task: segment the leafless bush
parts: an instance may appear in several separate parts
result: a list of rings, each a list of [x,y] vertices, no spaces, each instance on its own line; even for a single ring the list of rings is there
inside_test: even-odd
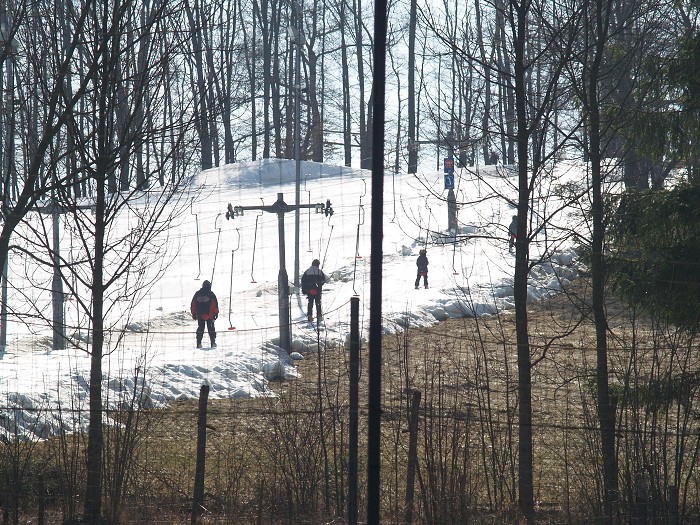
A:
[[[507,317],[454,321],[425,330],[406,329],[384,339],[382,399],[382,523],[517,523],[516,395],[512,319]],[[348,361],[344,348],[325,348],[320,340],[319,351],[306,354],[298,379],[272,384],[277,397],[210,401],[203,524],[342,523],[348,518]],[[619,315],[614,321],[611,353],[612,391],[616,400],[618,456],[621,471],[618,522],[639,519],[658,524],[674,516],[677,498],[678,522],[694,522],[698,511],[698,379],[694,338],[658,323]],[[603,487],[594,367],[594,330],[584,322],[557,339],[552,338],[556,316],[544,315],[531,323],[533,351],[539,353],[533,368],[533,418],[536,512],[545,522],[589,523],[602,515]],[[114,509],[113,523],[171,523],[189,517],[195,473],[197,404],[180,401],[161,411],[142,408],[134,392],[120,411],[110,411],[105,443],[105,509]],[[77,518],[83,489],[85,444],[79,428],[70,428],[65,417],[61,436],[31,445],[20,440],[7,440],[1,447],[0,468],[7,519],[21,521],[35,511],[39,487],[29,482],[41,470],[49,509],[64,519]],[[360,367],[359,523],[364,519],[367,372]],[[413,428],[410,417],[417,406],[418,424]],[[366,364],[367,348],[360,353]]]

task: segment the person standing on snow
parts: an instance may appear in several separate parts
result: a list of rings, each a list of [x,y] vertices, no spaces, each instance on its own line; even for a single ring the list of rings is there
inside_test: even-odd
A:
[[[216,337],[214,322],[218,317],[219,310],[216,296],[211,290],[211,285],[210,281],[206,280],[202,284],[202,288],[195,293],[191,302],[191,312],[193,319],[198,320],[198,326],[196,332],[196,336],[197,348],[201,348],[205,325],[206,325],[209,335],[211,349],[217,346],[215,341]]]
[[[302,293],[308,297],[307,319],[309,323],[313,322],[313,308],[315,303],[316,308],[317,322],[323,321],[321,303],[322,286],[326,283],[326,276],[320,268],[320,260],[314,259],[311,266],[303,273],[301,280],[301,285]]]
[[[513,215],[512,220],[508,228],[509,232],[509,253],[514,248],[517,237],[518,217],[517,215]]]
[[[415,283],[415,289],[418,289],[421,276],[423,277],[424,282],[424,286],[427,290],[428,286],[428,266],[429,264],[427,256],[427,250],[422,248],[419,252],[419,255],[416,261],[417,269],[417,275]]]

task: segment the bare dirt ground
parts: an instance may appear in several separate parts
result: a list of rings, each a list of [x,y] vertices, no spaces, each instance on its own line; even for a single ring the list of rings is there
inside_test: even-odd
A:
[[[382,473],[388,498],[402,501],[405,479],[409,405],[414,391],[421,391],[421,412],[418,460],[424,470],[439,469],[444,477],[468,478],[478,505],[490,514],[492,523],[517,522],[518,390],[518,357],[513,312],[478,319],[450,319],[428,328],[403,330],[384,336],[382,352]],[[595,410],[596,333],[589,307],[587,280],[579,279],[564,293],[528,306],[531,362],[534,485],[538,512],[556,522],[564,516],[571,524],[578,521],[571,516],[590,517],[591,501],[599,501],[598,449]],[[319,467],[299,461],[321,461],[322,443],[347,439],[349,351],[342,347],[325,347],[321,331],[317,352],[306,352],[304,360],[297,362],[300,378],[271,384],[278,397],[270,399],[210,401],[208,454],[228,458],[230,473],[239,480],[237,500],[246,507],[254,500],[266,499],[266,478],[287,476],[286,484],[302,483],[294,490],[311,494],[302,484]],[[615,383],[616,371],[624,370],[631,333],[626,311],[613,303],[608,308],[611,382]],[[181,433],[191,443],[185,471],[192,469],[196,407],[190,402],[172,407],[181,413],[159,429],[171,438]],[[359,443],[361,457],[365,456],[368,395],[368,348],[365,342],[361,349],[359,396]],[[635,329],[636,344],[644,346],[645,331],[642,324]],[[421,491],[444,490],[428,486],[429,481],[422,480]],[[458,457],[451,467],[447,457]]]

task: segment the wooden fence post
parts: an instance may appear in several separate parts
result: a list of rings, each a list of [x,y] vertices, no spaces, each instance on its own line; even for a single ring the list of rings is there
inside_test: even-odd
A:
[[[197,457],[193,500],[191,521],[192,525],[196,525],[198,514],[205,508],[202,506],[204,495],[204,480],[205,462],[206,440],[207,404],[209,390],[209,385],[202,385],[200,389],[198,420],[197,449]]]
[[[359,297],[355,296],[351,298],[351,323],[350,346],[349,385],[349,437],[348,482],[348,525],[356,525],[357,521],[358,470],[358,438],[359,368],[360,345],[359,326]]]
[[[37,481],[38,503],[38,525],[45,525],[46,499],[46,492],[45,487],[44,476],[40,474]]]
[[[406,491],[406,524],[411,525],[413,520],[414,494],[414,487],[415,475],[417,467],[417,445],[419,414],[419,410],[421,395],[420,390],[414,390],[413,393],[409,417],[409,440],[407,480]]]
[[[669,498],[669,525],[678,525],[678,507],[679,501],[678,488],[675,486],[668,486]]]

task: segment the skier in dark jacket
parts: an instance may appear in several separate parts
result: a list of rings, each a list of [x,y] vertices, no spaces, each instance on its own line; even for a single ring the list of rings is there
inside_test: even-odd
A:
[[[518,217],[517,215],[513,215],[512,220],[508,228],[509,232],[509,252],[514,248],[517,237]]]
[[[315,303],[316,308],[317,322],[323,321],[321,305],[322,286],[326,283],[326,276],[320,268],[320,260],[314,259],[312,264],[303,274],[301,280],[301,285],[302,293],[306,295],[308,299],[307,318],[309,323],[313,322],[313,307]]]
[[[423,277],[424,282],[424,286],[427,290],[428,286],[428,265],[427,250],[422,248],[419,252],[419,255],[416,261],[417,269],[417,275],[415,283],[415,289],[418,289],[421,276]]]
[[[197,348],[201,348],[205,325],[207,328],[212,349],[217,346],[215,341],[216,337],[214,322],[218,317],[219,310],[216,296],[211,290],[211,285],[210,281],[206,280],[202,284],[202,288],[195,293],[191,302],[191,312],[193,319],[198,320],[198,327],[196,331],[196,336]]]

